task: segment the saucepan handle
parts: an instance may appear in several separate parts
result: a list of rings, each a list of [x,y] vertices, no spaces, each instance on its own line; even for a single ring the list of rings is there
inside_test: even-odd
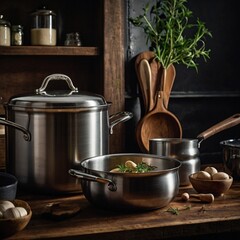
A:
[[[81,171],[73,169],[70,169],[69,172],[70,175],[78,178],[86,180],[100,182],[98,183],[108,184],[108,189],[111,191],[116,191],[117,189],[116,185],[112,180],[105,178],[100,177],[90,174],[85,173]]]
[[[222,131],[237,125],[240,123],[240,113],[238,113],[214,125],[208,129],[201,133],[197,136],[199,142],[198,143],[199,147],[202,141]]]

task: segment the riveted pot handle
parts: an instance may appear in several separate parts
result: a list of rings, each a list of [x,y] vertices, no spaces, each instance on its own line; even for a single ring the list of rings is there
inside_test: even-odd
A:
[[[104,178],[89,174],[85,173],[84,172],[73,169],[71,169],[68,171],[70,175],[78,178],[86,180],[100,182],[98,183],[108,184],[108,189],[111,191],[116,191],[117,189],[116,185],[112,180]]]
[[[24,136],[24,138],[26,141],[30,141],[31,139],[31,133],[26,129],[20,125],[5,119],[1,118],[0,119],[0,124],[8,126],[13,127],[23,132]]]
[[[71,91],[71,95],[74,92],[78,92],[78,88],[76,88],[73,84],[71,79],[67,75],[61,74],[52,74],[48,76],[43,80],[41,87],[38,89],[36,89],[36,93],[39,94],[46,94],[46,91],[45,91],[47,87],[49,82],[53,80],[62,80],[66,81],[67,84]]]
[[[114,114],[109,117],[110,123],[110,134],[113,134],[113,127],[118,124],[122,122],[123,122],[127,121],[133,117],[133,114],[130,112],[124,111],[122,112],[121,112]]]

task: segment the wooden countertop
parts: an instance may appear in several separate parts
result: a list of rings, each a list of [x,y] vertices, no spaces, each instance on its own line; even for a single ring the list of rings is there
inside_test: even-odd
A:
[[[26,200],[32,208],[33,215],[31,220],[25,229],[10,237],[9,239],[90,239],[115,239],[113,240],[136,239],[163,239],[176,238],[189,239],[186,237],[195,236],[194,240],[198,235],[215,234],[221,235],[226,233],[228,237],[234,232],[240,232],[240,183],[234,182],[230,190],[223,196],[216,198],[214,202],[210,204],[199,202],[196,200],[184,202],[180,199],[183,192],[196,193],[191,187],[180,188],[179,194],[168,206],[161,209],[146,212],[130,213],[121,213],[108,211],[96,208],[89,203],[82,194],[67,197],[27,196],[22,196],[18,199]],[[66,203],[77,204],[81,209],[77,214],[69,218],[59,220],[57,219],[46,217],[45,210],[47,205],[53,203]],[[168,211],[171,207],[180,209],[178,215]]]

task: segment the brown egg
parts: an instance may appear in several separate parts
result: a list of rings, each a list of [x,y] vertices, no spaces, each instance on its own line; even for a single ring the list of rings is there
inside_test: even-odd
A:
[[[208,172],[211,176],[217,173],[218,171],[216,168],[209,166],[205,168],[204,171]]]
[[[192,173],[192,178],[197,179],[198,172],[197,172],[193,174]]]
[[[229,175],[227,173],[223,172],[218,172],[216,173],[212,176],[213,181],[214,180],[224,180],[229,179]]]
[[[211,180],[211,176],[208,172],[204,171],[199,171],[197,175],[197,179],[206,180]]]

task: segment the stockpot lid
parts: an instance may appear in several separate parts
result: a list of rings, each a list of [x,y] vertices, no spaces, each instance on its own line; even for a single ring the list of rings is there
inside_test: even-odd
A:
[[[71,80],[68,76],[61,74],[53,74],[48,76],[44,79],[42,84],[40,88],[36,90],[36,94],[30,94],[15,96],[11,98],[7,104],[7,107],[12,108],[18,110],[27,110],[54,109],[58,111],[64,111],[86,110],[97,110],[107,108],[109,104],[105,100],[101,95],[91,93],[87,92],[79,92],[77,88],[73,84]],[[53,80],[64,80],[68,85],[69,89],[65,91],[45,91],[48,83]]]

